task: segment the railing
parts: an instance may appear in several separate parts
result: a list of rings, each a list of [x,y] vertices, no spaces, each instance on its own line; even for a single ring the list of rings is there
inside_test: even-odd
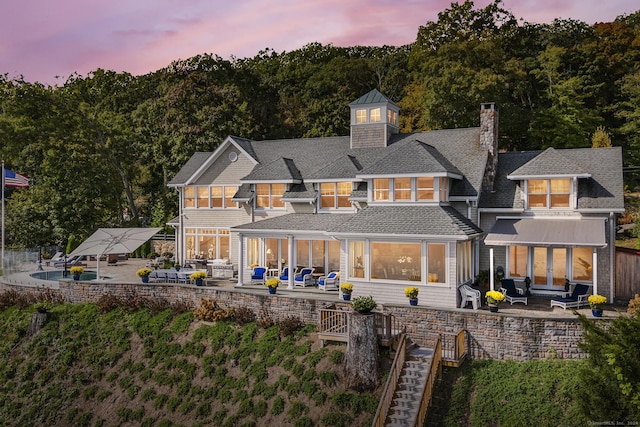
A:
[[[459,367],[467,355],[466,342],[466,331],[462,329],[455,334],[451,333],[444,333],[441,335],[442,339],[442,354],[443,364],[446,366],[455,367]]]
[[[335,309],[325,309],[319,309],[319,316],[320,322],[318,334],[318,337],[323,343],[325,340],[329,341],[348,342],[348,324],[347,311]]]
[[[385,387],[376,412],[372,425],[372,427],[380,427],[384,426],[386,419],[397,385],[398,381],[406,359],[406,335],[402,332],[398,338],[398,346]]]
[[[400,333],[404,332],[404,328],[393,314],[378,312],[374,312],[375,318],[376,331],[381,345],[385,346],[389,346]]]
[[[427,381],[421,401],[415,426],[423,426],[425,422],[432,396],[435,384],[437,378],[441,376],[442,360],[442,338],[439,336],[436,342],[435,348],[427,377]]]

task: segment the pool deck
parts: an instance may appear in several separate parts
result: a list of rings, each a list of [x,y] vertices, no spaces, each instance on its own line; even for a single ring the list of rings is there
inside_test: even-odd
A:
[[[574,318],[575,316],[572,310],[564,310],[559,307],[550,307],[550,296],[533,295],[528,298],[528,306],[520,303],[511,305],[505,302],[500,305],[499,314],[531,317]],[[104,261],[100,262],[100,283],[140,283],[140,279],[136,274],[137,270],[147,265],[148,260],[144,259],[131,258],[126,260],[120,260],[113,266]],[[59,284],[57,280],[41,280],[29,276],[38,269],[36,265],[32,272],[15,273],[0,277],[0,281],[7,284],[35,288],[42,288],[59,289]],[[339,300],[339,292],[331,291],[325,292],[316,288],[311,287],[288,289],[284,286],[280,286],[277,292],[280,296],[292,298],[301,298],[323,300]],[[261,285],[248,285],[238,286],[237,281],[233,280],[207,278],[204,286],[214,286],[218,288],[226,288],[235,292],[243,292],[261,294],[265,294],[265,287]],[[603,317],[614,317],[626,312],[626,306],[616,306],[609,304],[605,307]],[[85,270],[97,271],[96,261],[83,261]],[[575,311],[592,318],[591,308],[587,306]],[[41,268],[45,271],[62,271],[62,268],[56,268],[43,263]],[[488,307],[484,304],[478,311],[488,311]],[[457,308],[452,310],[472,310],[469,303],[468,308],[462,309]],[[428,308],[422,301],[419,305]]]

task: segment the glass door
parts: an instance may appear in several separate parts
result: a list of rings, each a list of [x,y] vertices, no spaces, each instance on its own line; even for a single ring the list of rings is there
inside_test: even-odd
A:
[[[557,248],[533,247],[533,284],[536,288],[541,289],[557,290],[564,287],[567,270],[567,252],[566,248]]]

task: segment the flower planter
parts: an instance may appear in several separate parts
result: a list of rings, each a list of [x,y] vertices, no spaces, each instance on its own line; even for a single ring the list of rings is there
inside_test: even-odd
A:
[[[80,275],[73,275],[73,280],[78,281],[80,280]]]
[[[417,306],[418,304],[418,299],[410,299],[409,302],[411,306]]]
[[[343,299],[343,300],[347,301],[351,300],[351,294],[344,294],[342,295]]]
[[[269,295],[270,294],[276,294],[276,292],[277,288],[268,288]]]
[[[494,312],[494,313],[498,312],[498,307],[499,306],[495,305],[490,304],[489,306],[490,312]]]
[[[201,279],[196,279],[195,281],[195,285],[198,286],[202,286],[203,284],[203,280]]]
[[[142,282],[143,283],[149,283],[149,277],[143,277],[141,278]]]
[[[603,311],[603,309],[592,309],[592,315],[595,317],[602,317]]]

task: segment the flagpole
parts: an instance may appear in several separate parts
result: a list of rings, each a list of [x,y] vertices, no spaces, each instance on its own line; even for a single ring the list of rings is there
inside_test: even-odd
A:
[[[2,169],[1,174],[2,178],[1,180],[2,184],[2,188],[1,193],[2,198],[1,205],[2,203],[1,216],[1,241],[0,264],[0,269],[2,269],[4,275],[5,243],[5,164],[3,159],[2,161]]]

